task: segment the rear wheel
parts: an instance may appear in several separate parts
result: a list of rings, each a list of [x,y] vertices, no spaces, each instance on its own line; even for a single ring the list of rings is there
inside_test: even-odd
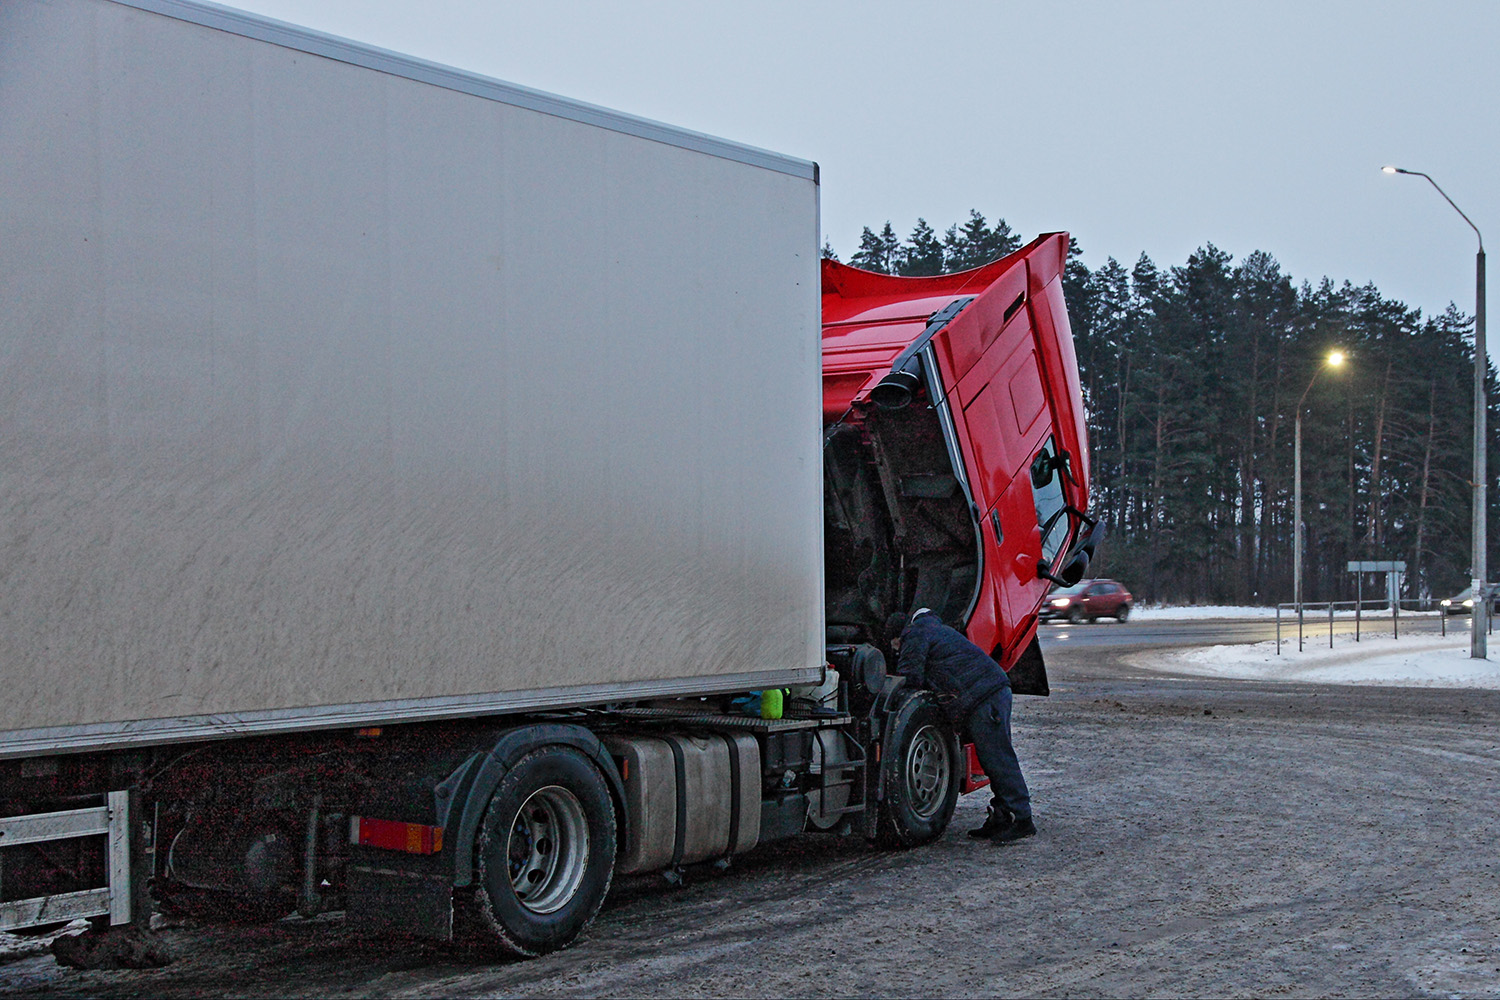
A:
[[[901,708],[891,739],[884,752],[881,774],[884,790],[880,816],[880,842],[888,847],[913,847],[940,837],[951,820],[963,781],[959,743],[946,714],[929,697],[920,696]]]
[[[552,746],[536,750],[522,758],[500,783],[489,803],[477,842],[478,882],[474,903],[481,917],[506,948],[525,956],[535,956],[567,946],[589,925],[601,907],[613,877],[617,837],[614,809],[603,777],[587,756],[570,747]]]
[[[1131,612],[1131,608],[1129,604],[1122,604],[1118,610],[1116,617],[1118,621],[1123,622],[1127,620]]]

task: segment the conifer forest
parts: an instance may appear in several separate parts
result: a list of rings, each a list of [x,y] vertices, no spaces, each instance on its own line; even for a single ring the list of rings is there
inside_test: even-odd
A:
[[[1269,252],[1256,251],[1240,259],[1208,243],[1179,264],[1160,265],[1142,254],[1130,267],[1110,258],[1095,271],[1084,266],[1075,239],[1064,283],[1091,435],[1092,510],[1108,520],[1107,541],[1090,574],[1120,579],[1143,602],[1268,605],[1292,600],[1294,414],[1300,397],[1303,402],[1304,601],[1352,600],[1357,581],[1345,568],[1349,560],[1404,560],[1408,566],[1401,597],[1419,600],[1449,597],[1468,584],[1472,493],[1473,320],[1453,304],[1435,317],[1383,296],[1375,286],[1293,278]],[[887,223],[877,231],[867,227],[848,264],[897,275],[928,275],[976,267],[1024,245],[1006,223],[974,212],[940,234],[922,219],[904,240]],[[1500,426],[1494,366],[1488,376],[1490,453]],[[1492,459],[1489,523],[1500,522]],[[1324,363],[1334,349],[1349,359],[1337,369]],[[1380,584],[1367,577],[1365,597]]]

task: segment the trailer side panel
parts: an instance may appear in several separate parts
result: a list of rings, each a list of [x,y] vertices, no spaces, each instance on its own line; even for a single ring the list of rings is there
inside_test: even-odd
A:
[[[19,0],[0,9],[0,210],[0,593],[0,756],[144,739],[466,714],[658,693],[691,693],[815,676],[822,663],[817,185],[811,178],[415,80],[101,0]]]

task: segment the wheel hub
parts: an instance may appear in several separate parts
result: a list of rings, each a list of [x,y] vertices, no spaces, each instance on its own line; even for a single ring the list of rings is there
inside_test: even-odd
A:
[[[913,812],[923,819],[932,817],[942,806],[951,775],[951,765],[947,746],[942,734],[935,726],[927,725],[915,734],[908,747],[904,771],[907,797]]]
[[[582,805],[574,793],[561,786],[553,785],[538,789],[528,797],[517,812],[510,828],[506,852],[510,881],[518,901],[529,911],[544,914],[559,910],[576,894],[585,872],[589,845],[587,821]]]

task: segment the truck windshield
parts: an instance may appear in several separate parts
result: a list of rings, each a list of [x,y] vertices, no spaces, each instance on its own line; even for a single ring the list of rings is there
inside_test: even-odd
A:
[[[1066,506],[1061,477],[1056,462],[1056,449],[1053,439],[1049,436],[1033,461],[1030,474],[1038,523],[1045,532],[1042,542],[1042,558],[1050,564],[1054,562],[1067,540],[1070,528],[1069,517],[1057,516]]]

